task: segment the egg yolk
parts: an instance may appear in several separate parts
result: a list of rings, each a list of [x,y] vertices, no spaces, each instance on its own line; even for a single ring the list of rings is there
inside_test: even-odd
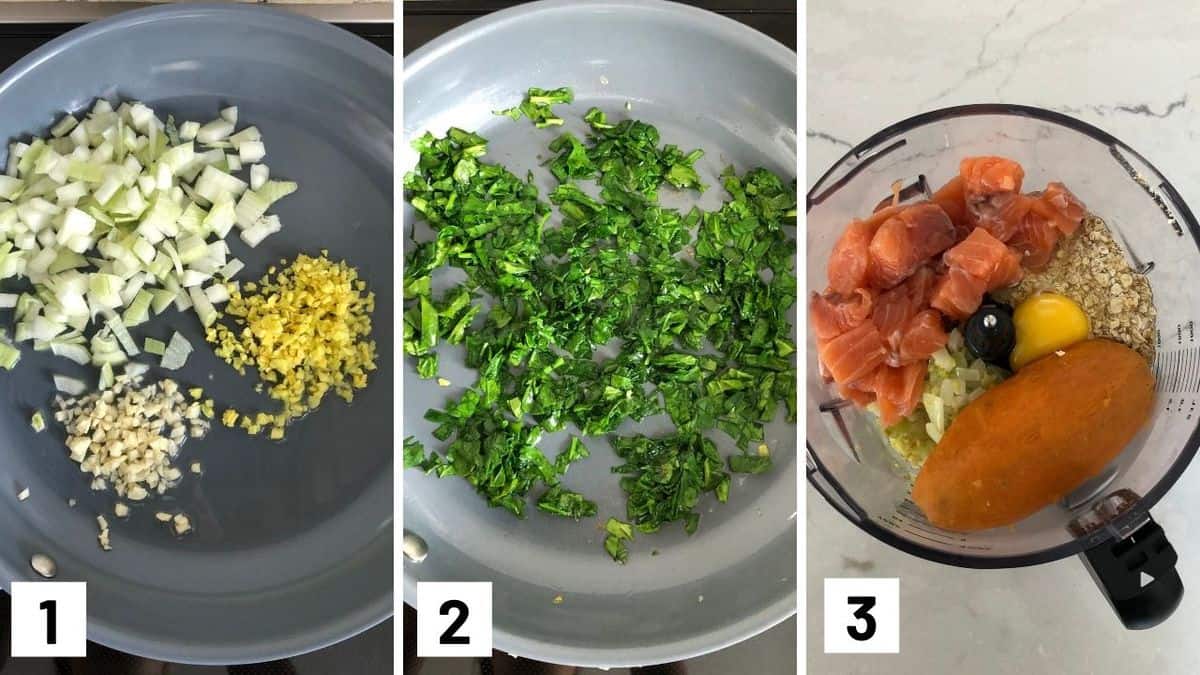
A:
[[[1015,309],[1013,316],[1015,335],[1015,345],[1010,356],[1010,362],[1014,371],[1041,357],[1086,339],[1090,332],[1090,321],[1079,305],[1069,298],[1059,294],[1046,292],[1034,295],[1023,302]]]

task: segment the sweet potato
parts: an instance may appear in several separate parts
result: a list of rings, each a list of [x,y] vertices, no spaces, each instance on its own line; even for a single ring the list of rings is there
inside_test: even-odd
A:
[[[952,530],[971,531],[1010,525],[1055,502],[1098,473],[1121,452],[1148,419],[1154,399],[1154,377],[1140,354],[1118,343],[1106,340],[1088,340],[1034,362],[962,409],[919,472],[911,496],[933,525]]]

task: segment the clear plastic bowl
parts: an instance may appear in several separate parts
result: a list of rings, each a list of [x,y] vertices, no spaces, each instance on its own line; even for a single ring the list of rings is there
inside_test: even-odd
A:
[[[1063,500],[1009,527],[969,533],[951,532],[930,525],[909,498],[910,480],[864,412],[838,403],[837,395],[820,379],[813,336],[807,336],[807,456],[809,481],[845,517],[882,542],[927,559],[967,567],[1009,567],[1048,562],[1126,538],[1150,521],[1148,511],[1178,478],[1198,448],[1200,421],[1195,409],[1200,370],[1200,358],[1195,341],[1195,322],[1200,306],[1195,274],[1200,268],[1200,230],[1190,210],[1167,180],[1137,152],[1107,133],[1069,116],[1035,108],[1009,105],[973,105],[934,111],[891,125],[857,146],[820,178],[807,197],[807,280],[810,291],[826,288],[826,264],[832,247],[850,219],[869,213],[882,199],[891,195],[894,181],[935,190],[956,174],[960,158],[973,155],[1002,155],[1020,162],[1026,171],[1025,189],[1038,189],[1052,179],[1062,181],[1110,226],[1134,267],[1148,272],[1157,308],[1159,341],[1154,366],[1157,382],[1156,411],[1148,424],[1104,473]]]

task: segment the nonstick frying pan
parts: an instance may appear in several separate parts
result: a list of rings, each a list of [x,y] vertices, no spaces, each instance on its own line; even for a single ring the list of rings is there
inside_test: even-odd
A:
[[[415,606],[417,581],[493,581],[494,644],[503,651],[551,662],[610,667],[666,662],[718,649],[770,627],[795,611],[796,428],[780,421],[768,427],[767,442],[777,463],[771,474],[736,478],[727,505],[702,500],[700,529],[689,539],[678,524],[634,542],[628,565],[618,566],[604,553],[599,526],[608,515],[624,518],[624,498],[610,468],[618,462],[603,438],[585,438],[593,457],[571,468],[564,483],[598,501],[599,517],[576,523],[531,510],[523,522],[485,504],[461,478],[436,479],[411,469],[404,474],[404,528],[427,544],[428,556],[420,563],[405,561],[404,598]],[[519,176],[532,169],[542,194],[553,187],[552,176],[539,165],[558,129],[541,130],[491,113],[518,103],[527,87],[573,87],[576,103],[555,108],[578,137],[586,132],[580,116],[591,106],[600,106],[615,120],[630,116],[658,125],[663,142],[707,151],[696,166],[711,188],[698,203],[705,209],[717,208],[725,196],[715,177],[729,163],[741,171],[761,165],[791,180],[795,175],[796,55],[765,36],[712,13],[666,2],[589,1],[534,3],[478,19],[422,47],[406,59],[404,71],[404,136],[399,169],[410,170],[417,159],[408,142],[428,130],[440,136],[450,125],[477,131],[492,142],[486,160],[502,163]],[[459,349],[440,352],[443,375],[454,384],[448,389],[418,378],[412,360],[404,362],[404,432],[440,449],[422,415],[475,381]],[[670,422],[656,419],[617,431],[667,432]],[[405,234],[429,234],[405,204]],[[568,435],[548,435],[540,446],[549,454],[559,451]],[[718,435],[724,455],[735,451],[728,439]],[[684,206],[691,198],[676,198],[671,205]]]
[[[63,112],[87,110],[97,97],[137,99],[177,119],[211,120],[222,105],[238,105],[241,124],[257,124],[265,138],[272,175],[298,181],[301,190],[275,205],[285,229],[253,250],[231,235],[233,254],[247,263],[242,279],[255,279],[278,260],[321,249],[356,266],[377,296],[374,324],[380,367],[350,406],[331,396],[320,409],[292,425],[284,442],[272,442],[217,425],[207,438],[185,444],[181,457],[185,479],[167,498],[137,505],[128,521],[111,517],[115,494],[94,492],[64,450],[62,429],[52,422],[45,433],[33,434],[28,420],[35,407],[49,413],[53,372],[95,379],[95,371],[25,348],[18,368],[0,374],[0,585],[38,578],[29,563],[32,553],[46,553],[58,563],[58,579],[88,581],[89,638],[123,651],[171,661],[199,663],[257,662],[293,655],[338,641],[390,617],[392,609],[392,263],[393,70],[391,56],[341,29],[278,11],[252,7],[183,5],[131,12],[78,29],[45,45],[0,75],[0,158],[6,154],[8,140],[42,134]],[[270,410],[268,399],[253,392],[254,376],[241,377],[210,352],[193,313],[169,311],[132,331],[137,340],[180,332],[196,347],[184,369],[169,374],[187,384],[203,386],[219,403]],[[153,516],[156,510],[182,510],[190,514],[196,532],[176,540]],[[97,545],[95,515],[109,513],[113,551],[104,553]],[[17,502],[17,485],[30,487],[29,500]],[[193,460],[202,463],[202,477],[185,471]]]

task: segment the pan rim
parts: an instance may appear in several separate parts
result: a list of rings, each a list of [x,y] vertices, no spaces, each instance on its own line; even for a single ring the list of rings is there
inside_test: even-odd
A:
[[[526,20],[532,15],[541,15],[560,12],[573,14],[606,10],[614,12],[624,10],[659,13],[716,30],[727,35],[731,42],[767,57],[776,65],[785,69],[794,76],[798,75],[796,53],[771,37],[732,19],[712,11],[665,0],[538,0],[528,3],[496,11],[468,22],[441,35],[404,57],[402,72],[403,81],[418,74],[446,53],[460,47],[481,34],[497,30],[510,23]]]

